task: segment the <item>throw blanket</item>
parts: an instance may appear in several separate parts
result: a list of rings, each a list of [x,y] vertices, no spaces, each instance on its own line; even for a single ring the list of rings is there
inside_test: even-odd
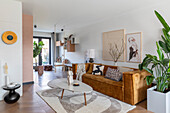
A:
[[[85,64],[83,63],[79,64],[77,66],[77,71],[76,76],[77,74],[76,79],[77,80],[82,81],[82,75],[86,73],[85,66]]]

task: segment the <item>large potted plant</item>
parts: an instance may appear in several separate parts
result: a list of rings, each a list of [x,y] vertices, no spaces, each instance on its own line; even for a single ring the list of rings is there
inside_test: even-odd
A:
[[[157,51],[158,57],[153,55],[147,54],[146,55],[146,56],[141,64],[139,64],[139,69],[141,70],[143,69],[152,74],[150,75],[145,78],[147,83],[147,85],[151,85],[154,80],[156,84],[156,86],[152,87],[147,90],[147,109],[150,111],[157,113],[170,113],[170,36],[169,31],[170,33],[170,28],[169,26],[160,14],[156,11],[154,12],[164,27],[162,30],[163,31],[163,35],[161,36],[163,40],[163,41],[156,42],[157,47]]]
[[[44,45],[45,44],[41,41],[37,44],[34,40],[33,47],[33,57],[35,60],[35,67],[34,68],[36,72],[38,70],[37,65],[37,58],[36,58],[40,53]]]

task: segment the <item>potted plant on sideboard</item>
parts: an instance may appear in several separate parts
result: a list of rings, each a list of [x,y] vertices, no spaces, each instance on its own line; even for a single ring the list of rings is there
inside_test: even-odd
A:
[[[164,27],[162,30],[163,31],[163,35],[161,36],[163,40],[163,41],[156,42],[157,48],[158,59],[155,55],[146,54],[146,56],[141,64],[139,64],[139,69],[141,70],[143,69],[151,73],[151,75],[146,77],[145,80],[146,78],[147,85],[151,85],[154,80],[155,80],[156,84],[156,86],[152,87],[147,90],[147,109],[150,111],[157,113],[170,113],[170,28],[169,26],[160,14],[156,11],[154,12]]]
[[[44,45],[45,44],[41,41],[37,44],[34,40],[33,47],[33,57],[35,60],[35,64],[34,68],[36,72],[38,70],[37,63],[37,58],[36,58],[40,53]]]

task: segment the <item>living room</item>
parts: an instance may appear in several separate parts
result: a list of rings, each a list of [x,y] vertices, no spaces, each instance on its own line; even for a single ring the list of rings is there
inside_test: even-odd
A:
[[[170,49],[169,45],[170,17],[168,11],[170,1],[166,0],[144,0],[140,1],[130,0],[123,0],[115,1],[111,0],[105,1],[76,0],[72,1],[62,0],[53,0],[49,1],[43,0],[1,0],[0,3],[0,27],[1,40],[0,43],[0,50],[1,54],[0,59],[0,113],[7,113],[11,112],[18,113],[76,113],[101,113],[99,112],[108,113],[170,113],[170,81],[169,70],[170,72],[169,57]]]

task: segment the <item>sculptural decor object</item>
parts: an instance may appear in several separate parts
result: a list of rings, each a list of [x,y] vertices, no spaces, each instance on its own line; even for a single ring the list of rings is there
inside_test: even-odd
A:
[[[20,94],[15,91],[17,89],[21,87],[21,85],[19,84],[17,84],[13,87],[4,86],[2,87],[4,90],[8,90],[10,92],[4,97],[4,101],[9,104],[12,104],[18,101],[20,97]]]
[[[8,74],[8,67],[7,63],[5,63],[4,68],[4,74]]]
[[[72,71],[68,71],[67,77],[67,81],[68,85],[74,84],[73,83],[73,72]]]
[[[14,44],[17,40],[17,36],[14,32],[10,31],[7,31],[3,33],[2,38],[3,42],[10,45],[10,44]]]

